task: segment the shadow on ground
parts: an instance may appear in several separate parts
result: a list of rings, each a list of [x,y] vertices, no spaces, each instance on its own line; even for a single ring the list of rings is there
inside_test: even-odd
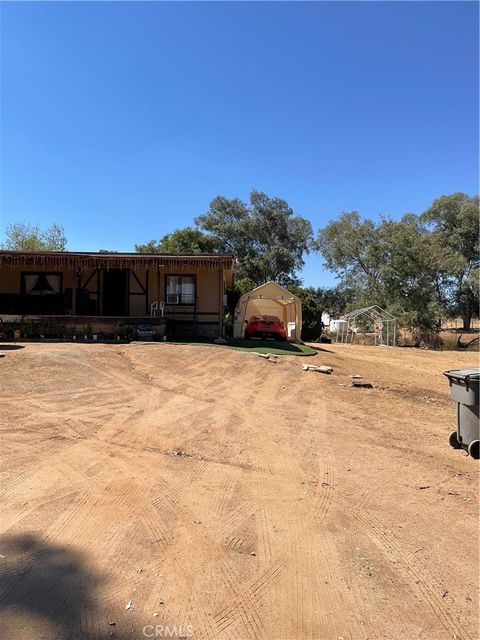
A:
[[[23,349],[24,347],[23,345],[13,344],[0,344],[0,351],[15,350]]]
[[[201,345],[228,348],[248,352],[270,353],[281,355],[289,355],[308,356],[315,355],[317,351],[305,344],[299,344],[285,341],[281,341],[258,339],[247,339],[233,338],[229,339],[223,344],[215,344],[212,340],[204,339],[181,339],[173,338],[167,341],[171,344],[182,344]]]
[[[326,346],[320,346],[317,344],[311,344],[311,342],[308,346],[312,349],[319,352],[323,352],[330,353],[334,354],[335,352],[330,347],[330,345],[328,345],[328,349]]]
[[[85,558],[82,553],[69,547],[48,543],[31,534],[3,537],[0,543],[2,572],[0,574],[0,609],[4,621],[2,635],[6,640],[31,637],[44,624],[50,633],[54,628],[54,637],[60,640],[93,637],[87,628],[82,628],[82,619],[94,617],[96,608],[95,591],[104,581],[100,576],[93,573],[87,568]],[[107,631],[104,635],[95,633],[95,639],[102,640],[111,637]]]

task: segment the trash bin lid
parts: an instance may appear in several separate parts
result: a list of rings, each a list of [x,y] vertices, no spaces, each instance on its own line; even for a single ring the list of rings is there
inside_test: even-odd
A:
[[[480,381],[480,367],[473,367],[457,370],[448,370],[443,373],[450,379],[451,378],[459,380],[467,381],[469,380],[477,382]]]

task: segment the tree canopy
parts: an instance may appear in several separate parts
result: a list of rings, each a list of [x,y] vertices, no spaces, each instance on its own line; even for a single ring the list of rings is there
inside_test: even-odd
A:
[[[304,255],[309,252],[312,246],[312,227],[308,220],[294,213],[285,200],[278,198],[272,198],[261,192],[253,190],[250,195],[250,202],[247,204],[238,199],[228,199],[222,196],[216,197],[210,204],[208,212],[197,217],[195,221],[199,228],[208,233],[216,240],[218,246],[222,251],[231,252],[235,255],[237,262],[236,272],[238,278],[249,278],[258,285],[272,279],[282,285],[299,282],[298,272],[304,266]]]
[[[198,229],[191,227],[187,227],[182,229],[178,229],[171,233],[167,233],[158,241],[153,240],[143,244],[135,245],[135,251],[142,253],[212,253],[219,249],[215,238],[204,233]]]
[[[448,196],[443,196],[435,200],[422,216],[422,220],[426,223],[434,238],[437,246],[437,254],[441,256],[441,261],[436,266],[442,275],[448,298],[448,310],[450,315],[460,315],[463,319],[465,329],[469,327],[472,316],[478,312],[479,302],[480,254],[479,231],[479,196],[471,197],[463,193],[455,193]]]
[[[65,251],[67,242],[65,235],[63,226],[54,223],[53,225],[42,231],[38,225],[34,225],[22,223],[16,223],[9,225],[6,229],[6,240],[2,246],[3,249],[15,251]]]
[[[317,240],[317,247],[324,257],[326,267],[336,273],[342,284],[353,289],[358,302],[365,305],[378,304],[392,311],[408,326],[417,328],[420,333],[437,329],[443,316],[461,313],[465,329],[470,328],[471,318],[478,311],[479,288],[478,197],[471,198],[462,193],[441,197],[422,215],[407,214],[397,221],[386,219],[375,221],[361,218],[357,212],[344,213],[320,231]]]
[[[273,280],[283,285],[299,282],[298,272],[304,266],[304,255],[311,249],[313,236],[310,222],[304,218],[295,214],[286,201],[278,198],[272,198],[261,192],[253,190],[250,195],[249,205],[236,198],[228,199],[223,196],[218,196],[211,201],[208,211],[195,219],[196,227],[186,227],[165,235],[158,241],[153,240],[145,244],[135,245],[136,251],[151,253],[174,252],[198,253],[209,252],[219,252],[232,253],[236,260],[236,278],[239,280],[247,278],[256,285]]]

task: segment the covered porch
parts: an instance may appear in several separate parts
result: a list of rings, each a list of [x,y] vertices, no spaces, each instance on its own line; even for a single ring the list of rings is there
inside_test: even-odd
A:
[[[113,327],[124,324],[136,325],[147,322],[158,327],[164,327],[163,333],[190,336],[205,335],[216,337],[223,334],[223,324],[225,288],[232,281],[232,256],[214,254],[184,255],[109,254],[0,252],[0,317],[7,322],[16,318],[36,320],[46,318],[69,325],[93,325]]]

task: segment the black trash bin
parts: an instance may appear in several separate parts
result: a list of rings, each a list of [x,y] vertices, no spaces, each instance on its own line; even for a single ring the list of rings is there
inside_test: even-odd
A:
[[[480,368],[470,368],[461,370],[453,370],[445,371],[444,375],[448,378],[451,392],[451,398],[457,402],[457,430],[451,433],[449,441],[451,446],[457,449],[461,448],[466,449],[472,458],[479,459],[479,453],[480,436],[479,403]]]

